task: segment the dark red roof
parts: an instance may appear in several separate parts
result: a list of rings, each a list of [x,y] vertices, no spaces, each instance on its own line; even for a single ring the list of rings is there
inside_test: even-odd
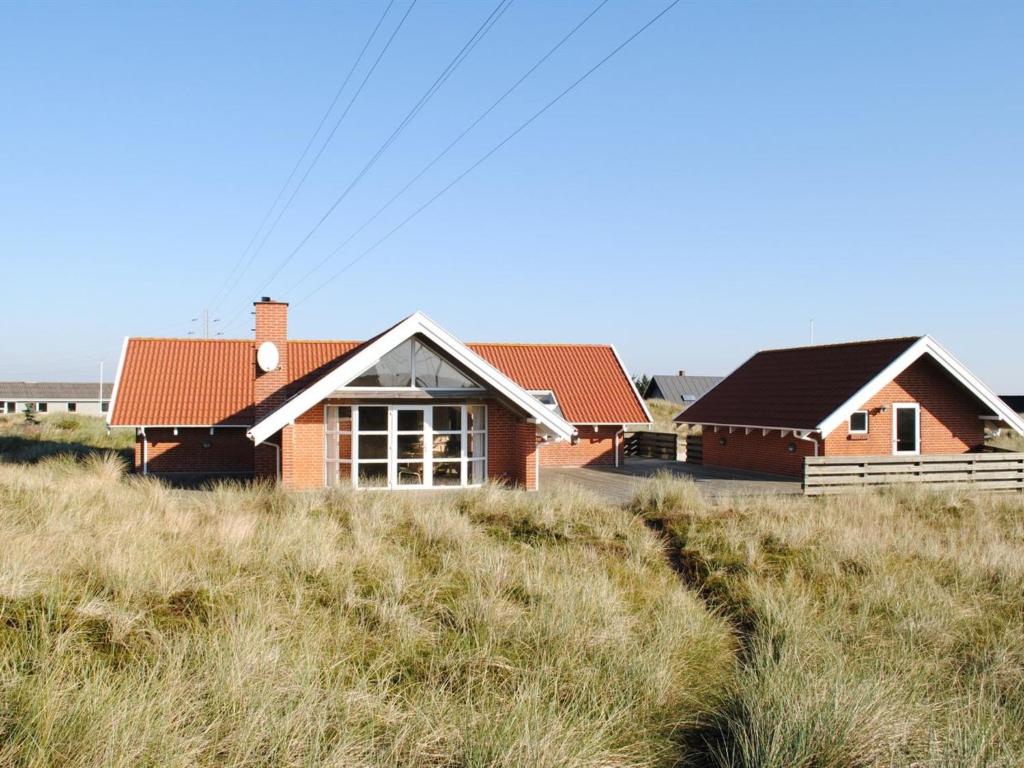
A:
[[[111,417],[111,425],[226,425],[249,426],[253,425],[253,386],[255,343],[251,340],[211,340],[132,338],[128,339]],[[470,348],[525,389],[552,390],[567,421],[577,424],[608,423],[617,424],[644,423],[649,420],[612,348],[605,345],[543,344],[468,344]],[[291,375],[289,397],[308,386],[341,363],[346,355],[363,343],[355,341],[308,341],[292,340],[288,342],[288,364]]]
[[[762,351],[757,353],[679,416],[675,420],[688,423],[813,429],[917,341],[919,336],[890,339]]]

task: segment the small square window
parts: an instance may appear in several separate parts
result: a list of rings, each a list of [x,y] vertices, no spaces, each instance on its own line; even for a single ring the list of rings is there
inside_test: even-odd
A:
[[[849,420],[849,432],[852,434],[863,434],[868,432],[868,412],[863,410],[852,413]]]
[[[72,413],[77,411],[77,403],[75,402],[68,402],[67,405],[67,411]]]
[[[101,404],[101,412],[106,413],[109,411],[109,401],[103,401]]]
[[[37,411],[41,413],[47,412],[48,408],[48,402],[39,402],[37,405]]]

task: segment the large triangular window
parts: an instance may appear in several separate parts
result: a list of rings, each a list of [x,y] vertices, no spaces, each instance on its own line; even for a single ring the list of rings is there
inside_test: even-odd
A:
[[[378,387],[397,388],[414,387],[426,389],[477,389],[481,386],[469,378],[430,347],[415,339],[408,339],[382,357],[375,365],[352,380],[348,386],[355,387]]]

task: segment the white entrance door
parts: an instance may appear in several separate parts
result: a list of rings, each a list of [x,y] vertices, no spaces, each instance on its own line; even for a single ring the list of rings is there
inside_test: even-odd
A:
[[[428,485],[431,476],[430,459],[426,438],[429,431],[429,408],[422,406],[392,406],[391,430],[389,450],[389,483],[392,488],[400,487],[409,488],[424,487]]]
[[[893,404],[893,455],[910,454],[918,454],[920,450],[920,416],[918,403],[910,404]]]

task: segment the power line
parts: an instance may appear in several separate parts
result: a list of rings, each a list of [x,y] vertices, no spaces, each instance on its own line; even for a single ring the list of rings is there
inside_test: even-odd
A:
[[[395,1],[389,0],[382,15],[377,22],[320,120],[316,128],[310,137],[288,176],[272,202],[236,263],[229,272],[227,277],[210,302],[210,306],[216,306],[235,273],[242,264],[246,255],[250,250],[286,191],[338,101]],[[251,263],[251,258],[240,274],[239,279]],[[310,166],[315,165],[320,153]],[[331,141],[329,137],[324,146]]]
[[[251,253],[245,266],[224,295],[225,299],[235,289],[243,276],[265,245],[269,237],[291,205],[297,194],[329,144],[340,126],[347,116],[407,19],[418,0],[413,0],[410,4],[366,73],[357,89],[336,121],[328,135],[283,206],[263,236],[255,250]]]
[[[387,233],[330,277],[293,305],[302,304],[336,279],[342,274],[372,252],[493,155],[595,72],[678,4],[681,0],[673,0],[668,5],[551,100],[497,144]]]
[[[265,287],[273,281],[337,208],[359,182],[393,143],[479,42],[510,6],[513,0],[500,0],[495,7],[452,60],[446,66],[427,90],[405,116],[379,148],[298,244],[279,265],[266,281]]]
[[[467,135],[524,82],[558,50],[606,4],[609,0],[601,0],[593,9],[535,63],[513,84],[489,106],[408,182],[371,216],[286,291],[284,295],[289,295],[299,286],[320,269],[383,213],[438,162],[442,159]]]

